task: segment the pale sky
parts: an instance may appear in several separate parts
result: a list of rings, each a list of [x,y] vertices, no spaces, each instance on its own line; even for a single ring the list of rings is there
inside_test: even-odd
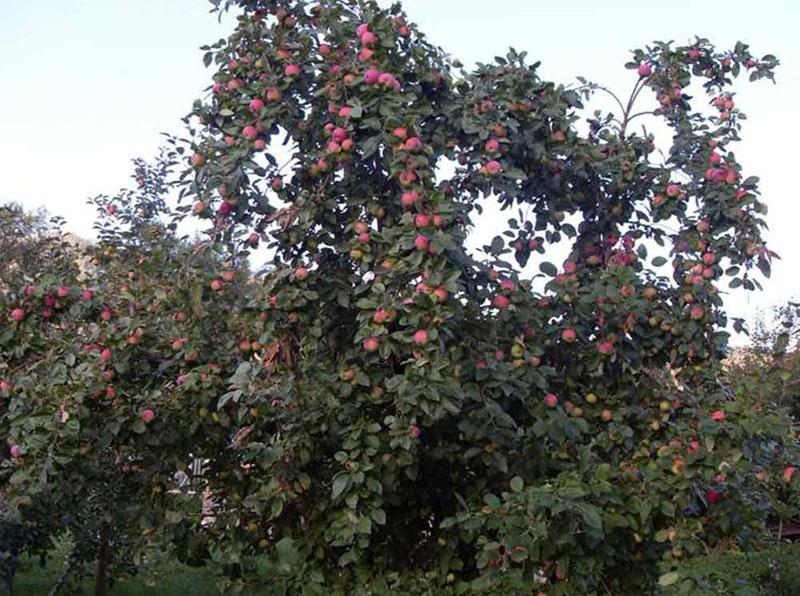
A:
[[[45,206],[51,213],[65,216],[70,231],[91,238],[92,210],[86,206],[86,197],[113,192],[129,182],[132,157],[152,157],[160,143],[160,132],[183,133],[180,121],[209,82],[211,71],[204,69],[199,46],[227,35],[231,26],[209,14],[206,0],[27,0],[4,5],[0,32],[0,201],[14,200],[30,208]],[[541,74],[548,79],[571,84],[578,74],[624,92],[632,84],[631,73],[622,68],[630,50],[657,39],[683,43],[699,34],[726,48],[739,40],[749,43],[756,56],[771,52],[781,59],[776,86],[766,82],[739,85],[737,103],[749,115],[743,134],[745,141],[735,151],[747,174],[760,175],[763,198],[769,206],[769,246],[781,255],[763,294],[733,293],[727,301],[730,314],[750,318],[758,308],[800,296],[800,209],[796,195],[800,171],[794,157],[800,135],[800,121],[795,113],[800,90],[800,2],[796,0],[728,1],[723,3],[700,0],[563,0],[559,2],[532,0],[406,0],[403,4],[409,16],[436,43],[466,63],[489,61],[511,46],[542,62]]]

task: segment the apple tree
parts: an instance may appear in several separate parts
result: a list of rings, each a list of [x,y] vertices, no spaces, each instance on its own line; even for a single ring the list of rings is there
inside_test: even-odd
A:
[[[258,314],[237,316],[237,303],[243,302],[249,286],[247,270],[219,259],[205,242],[191,242],[176,232],[181,214],[170,211],[165,200],[174,163],[167,152],[152,165],[136,160],[136,189],[93,199],[98,211],[96,245],[64,243],[58,233],[22,236],[3,286],[0,301],[0,429],[4,440],[0,465],[0,524],[11,558],[22,552],[46,555],[52,537],[68,532],[74,545],[68,568],[59,576],[59,589],[81,577],[88,562],[96,561],[96,594],[105,594],[110,579],[135,570],[151,549],[173,552],[185,560],[206,557],[196,537],[202,516],[203,487],[189,469],[192,462],[225,448],[225,411],[215,409],[219,393],[242,359],[243,343]],[[224,457],[217,455],[212,465],[224,465]],[[17,226],[27,221],[20,211]]]
[[[746,175],[734,152],[744,118],[732,87],[736,78],[772,79],[777,60],[769,55],[757,59],[743,43],[723,52],[703,38],[685,45],[658,42],[634,52],[628,63],[633,89],[614,114],[587,114],[583,106],[604,88],[587,81],[571,86],[544,80],[520,51],[467,70],[431,44],[396,4],[386,10],[369,0],[216,1],[217,9],[238,11],[235,32],[205,49],[205,63],[215,67],[209,97],[195,102],[183,197],[209,226],[209,236],[220,250],[246,252],[258,242],[270,250],[261,304],[260,350],[238,372],[222,402],[241,404],[234,417],[236,466],[216,469],[206,479],[225,506],[213,520],[211,554],[238,581],[266,582],[278,592],[334,593],[529,591],[533,585],[548,593],[644,591],[679,580],[674,570],[684,558],[710,550],[763,545],[775,513],[764,478],[797,464],[796,428],[780,408],[755,412],[717,381],[727,341],[724,288],[756,290],[774,255],[762,241],[765,209],[755,177]],[[480,251],[470,248],[469,236],[492,227],[497,235]],[[634,120],[668,131],[665,136],[633,131]],[[637,113],[637,99],[650,96],[655,108]],[[797,482],[790,474],[784,485],[796,494]]]

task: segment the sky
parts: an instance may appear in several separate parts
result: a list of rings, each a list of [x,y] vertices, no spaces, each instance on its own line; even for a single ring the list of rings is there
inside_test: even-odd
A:
[[[180,118],[189,112],[194,99],[202,96],[212,73],[203,67],[200,47],[230,33],[230,19],[220,24],[205,0],[28,0],[3,6],[0,35],[0,202],[14,200],[30,208],[41,206],[66,219],[68,231],[90,238],[93,212],[86,204],[87,197],[112,193],[129,182],[133,157],[152,158],[161,142],[161,132],[183,133]],[[775,86],[768,82],[738,84],[737,103],[748,115],[737,157],[748,175],[760,175],[763,198],[769,207],[767,240],[780,256],[762,294],[732,293],[727,300],[730,315],[752,319],[758,309],[800,296],[800,208],[796,190],[800,173],[795,157],[800,130],[796,104],[800,93],[800,3],[796,0],[728,1],[723,3],[698,0],[498,0],[404,0],[406,12],[434,42],[466,64],[489,61],[512,46],[541,62],[542,77],[571,84],[579,74],[624,93],[632,84],[631,73],[622,67],[632,49],[660,39],[684,43],[696,35],[709,38],[720,47],[732,47],[737,40],[747,42],[755,55],[776,54],[782,61]]]

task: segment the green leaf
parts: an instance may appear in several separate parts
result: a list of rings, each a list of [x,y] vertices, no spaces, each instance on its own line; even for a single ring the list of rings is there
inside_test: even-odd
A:
[[[546,275],[553,277],[557,276],[558,271],[555,265],[549,262],[542,262],[539,267],[540,271]]]
[[[331,498],[336,499],[342,494],[349,489],[352,485],[352,479],[350,475],[345,473],[342,473],[334,478],[332,487],[332,491]]]
[[[680,578],[680,574],[676,571],[674,571],[661,575],[658,581],[658,585],[661,587],[667,587],[672,585],[676,583]]]
[[[505,242],[501,236],[495,236],[491,243],[490,249],[492,253],[496,255],[501,253],[505,245]]]
[[[372,156],[377,150],[382,139],[382,135],[379,134],[369,138],[364,142],[362,146],[363,154],[363,158],[367,158]]]

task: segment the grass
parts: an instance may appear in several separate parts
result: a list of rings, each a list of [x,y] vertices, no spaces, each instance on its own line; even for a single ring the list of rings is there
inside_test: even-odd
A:
[[[216,578],[209,568],[193,568],[177,564],[159,566],[153,570],[157,575],[157,582],[153,585],[146,585],[143,577],[125,578],[117,581],[110,590],[111,596],[143,596],[157,594],[161,596],[212,596],[220,593],[216,585]],[[39,567],[38,561],[26,558],[22,560],[18,572],[15,577],[11,596],[44,596],[54,584],[60,571],[57,566],[50,564],[43,568]],[[93,581],[90,577],[81,586],[86,594],[93,594]]]

